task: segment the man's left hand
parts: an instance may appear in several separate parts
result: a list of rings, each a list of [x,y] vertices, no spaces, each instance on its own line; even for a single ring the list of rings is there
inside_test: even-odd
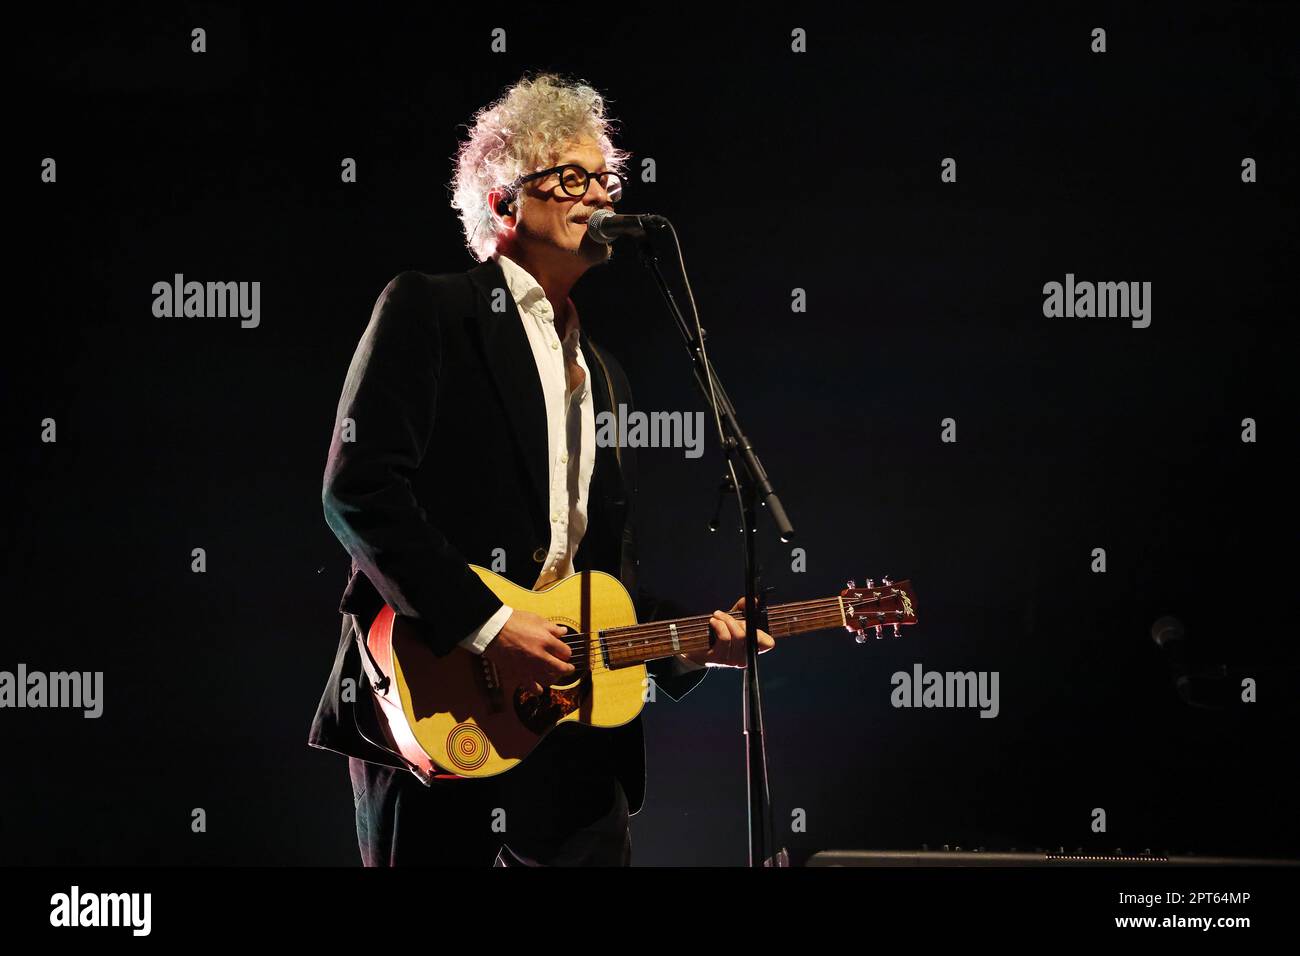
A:
[[[709,623],[715,638],[710,648],[681,655],[695,663],[709,666],[742,668],[746,666],[746,641],[744,615],[738,620],[730,614],[718,610],[712,613]],[[767,632],[760,629],[757,635],[760,655],[775,647],[775,641]],[[744,611],[745,599],[742,595],[729,612]]]

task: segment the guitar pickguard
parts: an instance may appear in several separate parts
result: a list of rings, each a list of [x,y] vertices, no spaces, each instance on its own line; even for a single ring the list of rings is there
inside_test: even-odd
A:
[[[514,696],[514,706],[516,715],[522,724],[532,732],[541,735],[557,724],[562,718],[578,709],[591,691],[591,672],[585,672],[575,684],[564,687],[548,687],[540,694],[530,690],[516,689]]]

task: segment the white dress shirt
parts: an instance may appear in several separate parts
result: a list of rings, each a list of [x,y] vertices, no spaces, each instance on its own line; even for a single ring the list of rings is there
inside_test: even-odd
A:
[[[588,517],[588,493],[595,462],[595,425],[590,373],[580,347],[578,315],[571,298],[565,302],[571,317],[569,330],[563,341],[558,336],[554,312],[543,290],[531,274],[504,255],[496,255],[508,288],[514,298],[531,347],[544,394],[548,436],[550,545],[534,589],[574,573],[573,560],[586,530]],[[500,631],[514,610],[505,604],[485,624],[460,642],[461,646],[480,654]],[[583,373],[583,381],[573,391],[569,391],[567,364],[574,361]]]

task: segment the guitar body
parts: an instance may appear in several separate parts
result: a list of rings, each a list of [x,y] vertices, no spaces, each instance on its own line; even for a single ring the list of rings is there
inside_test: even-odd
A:
[[[412,770],[426,782],[435,777],[488,777],[506,772],[524,760],[547,734],[565,722],[610,729],[632,721],[641,711],[648,682],[647,662],[707,650],[714,641],[709,614],[637,624],[633,601],[617,578],[599,571],[580,572],[537,591],[528,590],[482,567],[469,566],[507,606],[532,612],[565,628],[575,673],[568,684],[550,686],[539,692],[501,685],[492,662],[458,646],[444,656],[434,654],[409,624],[385,605],[370,626],[366,639],[369,660],[380,673],[370,675],[379,728],[389,749],[403,756]],[[860,588],[851,579],[839,595],[761,608],[760,626],[776,638],[831,629],[848,629],[863,644],[870,632],[880,639],[886,626],[898,637],[903,626],[916,624],[915,597],[910,581],[895,582],[885,577],[878,586],[871,578]]]
[[[642,710],[647,674],[644,663],[611,668],[595,645],[599,630],[636,624],[634,603],[618,579],[603,572],[580,572],[539,591],[528,590],[489,570],[470,565],[490,589],[511,608],[531,611],[570,630],[562,640],[573,641],[576,635],[589,635],[591,667],[577,671],[571,684],[550,686],[542,694],[499,686],[495,667],[485,658],[459,647],[442,657],[435,655],[387,605],[375,619],[366,637],[371,656],[387,682],[374,696],[389,746],[403,756],[422,776],[488,777],[508,771],[526,757],[545,735],[561,723],[574,722],[596,727],[615,727],[633,720]]]

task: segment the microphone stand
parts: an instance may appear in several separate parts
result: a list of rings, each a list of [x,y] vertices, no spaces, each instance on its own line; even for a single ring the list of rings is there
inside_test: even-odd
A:
[[[756,551],[757,517],[756,504],[768,508],[783,542],[789,542],[795,533],[752,444],[739,425],[734,408],[707,355],[704,330],[699,327],[698,312],[691,302],[696,329],[687,323],[662,274],[650,238],[651,229],[671,228],[671,224],[650,224],[637,242],[642,262],[649,269],[682,336],[693,365],[696,382],[713,413],[729,472],[719,489],[718,511],[724,494],[737,492],[743,521],[745,590],[746,664],[743,682],[743,725],[747,743],[749,866],[788,866],[788,854],[784,848],[769,858],[771,816],[758,667],[758,631],[766,626],[766,608],[759,588]],[[689,283],[683,262],[680,269],[689,294]],[[681,264],[680,249],[674,229],[673,238]],[[716,513],[710,529],[717,531]]]

